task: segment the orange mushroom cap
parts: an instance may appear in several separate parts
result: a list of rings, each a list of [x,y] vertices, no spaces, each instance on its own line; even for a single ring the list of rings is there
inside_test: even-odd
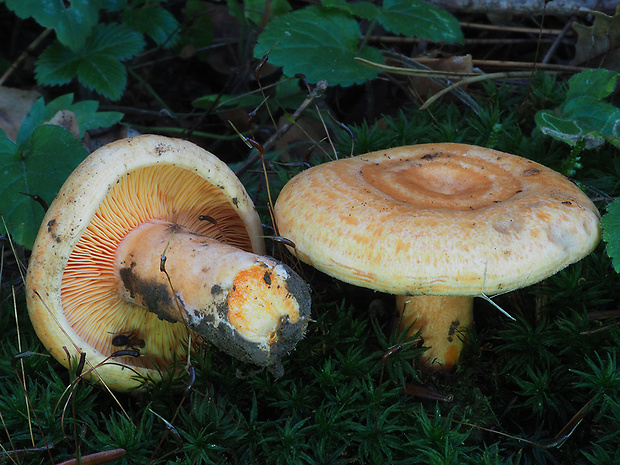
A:
[[[289,181],[282,190],[275,205],[275,216],[279,233],[296,244],[289,250],[301,260],[342,281],[396,295],[404,327],[414,324],[413,333],[423,325],[422,335],[433,348],[427,356],[431,362],[449,369],[458,358],[463,344],[459,333],[464,333],[473,321],[472,297],[499,294],[536,283],[589,254],[600,240],[599,212],[587,196],[564,176],[531,160],[482,147],[449,143],[398,147],[326,163],[304,171]],[[429,296],[449,296],[453,298],[430,299]]]
[[[275,215],[279,233],[295,243],[294,254],[318,269],[347,282],[393,294],[413,295],[417,294],[475,296],[503,293],[540,281],[590,253],[600,240],[599,212],[586,195],[564,176],[528,159],[476,146],[444,143],[399,147],[326,163],[304,171],[289,181],[282,190],[275,205]]]

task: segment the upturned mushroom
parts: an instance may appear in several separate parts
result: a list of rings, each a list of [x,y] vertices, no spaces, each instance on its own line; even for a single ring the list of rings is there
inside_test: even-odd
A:
[[[275,205],[275,217],[279,233],[296,244],[290,251],[300,259],[327,274],[349,283],[396,295],[401,328],[410,328],[410,335],[420,331],[427,348],[422,363],[439,370],[450,370],[459,358],[463,345],[464,335],[473,322],[473,298],[500,294],[536,283],[589,254],[600,240],[599,212],[587,196],[564,176],[528,159],[476,146],[446,143],[392,148],[316,166],[297,175],[284,186]]]
[[[95,151],[80,164],[64,184],[46,214],[31,254],[26,281],[28,309],[35,331],[49,352],[65,366],[85,356],[84,375],[93,381],[104,381],[111,389],[123,391],[140,387],[145,380],[158,381],[182,364],[190,343],[204,338],[239,359],[282,372],[281,358],[292,350],[305,331],[310,313],[309,286],[287,266],[265,255],[261,223],[248,194],[228,166],[212,154],[187,141],[150,135],[116,141]]]

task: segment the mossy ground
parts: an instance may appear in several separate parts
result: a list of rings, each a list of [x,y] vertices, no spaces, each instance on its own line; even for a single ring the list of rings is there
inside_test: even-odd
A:
[[[271,253],[286,260],[306,278],[313,288],[313,319],[306,336],[284,363],[285,373],[282,379],[239,362],[207,345],[192,358],[197,378],[188,394],[167,385],[155,386],[138,395],[114,395],[81,381],[45,354],[28,321],[21,281],[8,240],[4,242],[0,328],[0,463],[49,464],[103,450],[123,447],[128,453],[118,464],[278,463],[465,464],[620,464],[620,372],[618,368],[620,280],[601,244],[591,256],[536,285],[498,297],[494,300],[517,319],[512,322],[481,298],[476,301],[474,327],[461,361],[453,373],[441,375],[424,371],[415,361],[423,349],[399,338],[393,327],[393,300],[388,296],[342,284],[290,259],[275,242]],[[601,210],[620,192],[620,153],[609,146],[579,153],[537,131],[532,118],[537,110],[556,107],[563,99],[563,80],[540,72],[519,82],[487,83],[468,90],[476,104],[475,108],[462,101],[442,101],[423,112],[391,95],[390,110],[369,112],[342,128],[326,117],[334,146],[342,156],[376,150],[388,146],[441,141],[473,143],[528,157],[570,175],[594,199]],[[274,199],[285,181],[307,164],[321,163],[334,155],[317,150],[304,152],[300,158],[278,163],[281,152],[266,153],[270,193]],[[270,223],[264,174],[259,164],[242,174],[242,179],[255,199],[265,223]],[[327,97],[333,101],[365,100],[354,93],[385,95],[385,82],[348,90],[336,89]],[[244,144],[219,141],[210,149],[246,153]],[[142,118],[143,126],[154,125],[161,118],[151,113],[151,119]],[[26,261],[26,253],[16,250],[19,259]],[[22,451],[9,457],[6,451]]]

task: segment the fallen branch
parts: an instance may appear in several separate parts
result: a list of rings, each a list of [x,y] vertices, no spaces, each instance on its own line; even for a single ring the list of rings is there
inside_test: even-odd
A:
[[[452,11],[471,13],[505,13],[521,15],[540,15],[544,13],[548,15],[568,16],[578,14],[586,14],[592,10],[614,13],[618,0],[552,0],[545,5],[545,0],[432,0],[426,0],[430,3],[440,8]]]

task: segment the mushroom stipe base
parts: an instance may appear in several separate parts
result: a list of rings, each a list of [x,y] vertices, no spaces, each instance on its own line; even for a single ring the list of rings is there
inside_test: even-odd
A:
[[[406,330],[408,335],[412,336],[421,331],[424,347],[428,348],[420,360],[423,365],[433,370],[442,371],[451,370],[458,360],[467,339],[467,333],[473,326],[474,321],[473,312],[474,299],[470,297],[452,296],[396,296],[396,307],[400,314],[400,320],[399,327],[401,331]]]

